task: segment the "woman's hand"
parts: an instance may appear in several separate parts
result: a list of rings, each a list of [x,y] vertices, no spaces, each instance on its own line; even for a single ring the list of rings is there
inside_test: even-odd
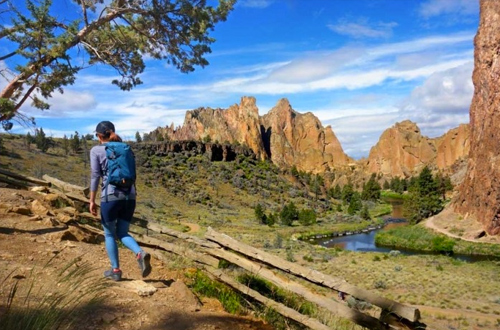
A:
[[[91,214],[95,216],[97,216],[97,204],[95,203],[96,193],[97,192],[91,191],[90,194],[90,205],[89,209]]]
[[[90,204],[90,213],[95,216],[97,216],[97,203],[96,205],[95,201],[91,201]]]

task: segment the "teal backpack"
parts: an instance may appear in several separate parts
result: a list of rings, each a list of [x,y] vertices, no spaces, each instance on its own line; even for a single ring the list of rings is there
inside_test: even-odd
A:
[[[107,142],[105,146],[107,161],[107,173],[108,179],[106,187],[106,196],[107,194],[107,185],[111,184],[122,190],[126,190],[130,191],[130,188],[135,184],[136,178],[136,172],[135,157],[131,148],[128,144],[121,142]]]

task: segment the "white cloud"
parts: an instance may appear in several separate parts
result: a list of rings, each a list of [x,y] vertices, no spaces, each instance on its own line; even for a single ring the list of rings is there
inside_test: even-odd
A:
[[[442,115],[459,113],[464,114],[468,113],[474,89],[471,77],[473,68],[473,62],[469,62],[462,65],[447,70],[434,73],[420,86],[416,87],[408,98],[401,104],[401,111],[406,112],[435,113],[444,114]]]
[[[362,50],[354,48],[343,48],[332,52],[321,52],[311,53],[300,58],[292,61],[278,68],[271,73],[268,78],[268,81],[278,82],[299,83],[308,82],[327,77],[330,74],[362,55]]]
[[[262,9],[267,7],[271,5],[274,1],[275,0],[241,0],[236,4],[240,4],[244,7],[258,8]]]
[[[359,18],[355,21],[351,21],[347,18],[343,18],[336,23],[338,24],[332,24],[326,25],[329,29],[339,34],[344,35],[350,36],[356,38],[386,38],[391,36],[393,30],[398,24],[394,22],[381,22],[370,24],[367,19],[363,18]]]
[[[420,4],[418,11],[419,14],[426,19],[445,14],[445,15],[449,14],[462,16],[475,15],[479,14],[479,1],[475,0],[428,0]]]
[[[472,41],[474,37],[474,33],[456,33],[458,34],[439,35],[416,39],[404,42],[390,43],[383,44],[368,50],[368,53],[375,58],[386,56],[402,54],[407,54],[424,51],[430,49],[434,50],[439,49],[450,52],[454,51],[449,47],[461,45],[466,45],[472,47]]]

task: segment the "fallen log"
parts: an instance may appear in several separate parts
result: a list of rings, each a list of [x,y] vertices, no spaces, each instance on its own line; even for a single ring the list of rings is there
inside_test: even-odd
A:
[[[217,244],[188,234],[187,234],[168,228],[157,223],[147,222],[147,228],[155,232],[159,233],[164,234],[191,242],[203,247],[214,248],[218,248],[221,246]]]
[[[241,267],[249,272],[293,293],[294,293],[342,318],[348,319],[359,325],[372,329],[391,329],[388,325],[373,317],[350,308],[331,299],[314,293],[299,283],[283,279],[277,276],[270,270],[261,265],[228,251],[221,249],[207,249],[205,251],[212,256],[226,260],[236,265]]]
[[[155,246],[160,248],[166,251],[174,253],[181,256],[186,257],[192,260],[201,264],[206,265],[217,268],[219,264],[219,260],[213,257],[190,249],[182,246],[178,244],[168,243],[152,237],[146,237],[135,237],[138,242],[144,244],[151,246]]]
[[[386,311],[396,314],[412,322],[417,322],[420,318],[420,313],[418,309],[413,307],[407,306],[397,302],[377,295],[367,290],[356,287],[344,281],[297,264],[282,259],[266,252],[237,241],[229,236],[217,232],[209,227],[205,236],[206,238],[230,249],[274,267],[295,275],[313,283],[338,291],[351,295],[356,298],[370,303],[379,307]]]
[[[50,186],[51,184],[50,182],[43,180],[15,173],[0,169],[0,174],[16,179],[32,183],[42,186]]]
[[[13,187],[22,188],[24,189],[28,188],[28,184],[26,182],[22,182],[3,177],[0,176],[0,182],[2,182]]]
[[[332,329],[315,319],[304,315],[291,308],[268,298],[262,295],[258,292],[238,282],[229,276],[225,274],[220,270],[209,267],[204,267],[205,271],[207,271],[212,278],[226,284],[245,295],[252,298],[268,307],[272,308],[279,313],[284,316],[308,327],[313,330],[330,330]]]
[[[46,174],[42,176],[43,179],[57,187],[61,188],[63,192],[72,192],[83,195],[83,196],[88,197],[89,195],[90,188],[88,187],[83,187],[65,182],[56,178],[50,177],[50,176]]]

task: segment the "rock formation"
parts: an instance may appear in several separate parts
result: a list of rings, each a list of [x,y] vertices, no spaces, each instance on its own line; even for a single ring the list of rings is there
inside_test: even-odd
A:
[[[437,168],[443,170],[450,169],[458,160],[465,159],[468,155],[470,148],[470,126],[467,124],[461,124],[459,127],[452,129],[439,138],[433,139],[437,152],[435,161]]]
[[[436,149],[432,142],[421,134],[420,130],[416,124],[408,120],[396,124],[383,132],[377,144],[371,150],[367,162],[367,168],[370,173],[381,173],[385,175],[400,176],[404,177],[409,176],[419,167],[422,167],[434,161],[436,154]]]
[[[293,110],[287,99],[281,99],[275,107],[262,117],[262,122],[264,139],[269,146],[270,156],[273,163],[281,167],[290,167],[295,166],[300,170],[316,173],[340,166],[344,166],[353,161],[343,151],[340,143],[333,132],[330,126],[323,127],[317,117],[310,113],[301,114]]]
[[[282,99],[266,115],[259,116],[255,98],[251,97],[242,97],[241,102],[226,109],[201,108],[187,112],[183,126],[176,128],[172,127],[158,128],[153,134],[159,134],[172,142],[187,141],[191,143],[205,141],[193,147],[176,143],[167,143],[160,147],[155,147],[158,152],[169,152],[187,148],[203,148],[199,153],[213,152],[215,160],[227,158],[216,156],[221,152],[227,152],[230,159],[233,152],[248,152],[233,149],[223,145],[246,146],[260,159],[269,159],[279,167],[288,168],[295,166],[298,170],[315,173],[326,172],[331,169],[343,169],[352,174],[353,169],[366,175],[377,172],[387,176],[407,177],[417,174],[425,165],[450,173],[453,164],[464,159],[469,150],[469,126],[465,124],[451,130],[439,138],[432,139],[422,135],[417,125],[409,120],[397,123],[382,134],[378,142],[371,150],[368,158],[356,162],[346,155],[330,126],[323,127],[319,119],[311,113],[300,114],[294,110],[287,99]]]
[[[244,144],[251,148],[258,157],[262,159],[267,158],[260,132],[260,119],[255,98],[251,97],[242,97],[240,104],[231,106],[227,110],[221,109],[201,108],[187,112],[185,118],[184,125],[177,129],[170,127],[160,130],[160,133],[172,140],[180,141],[185,140],[205,140],[209,138],[212,142],[217,141],[221,143],[227,142],[233,144]]]
[[[455,203],[455,210],[467,217],[472,217],[483,223],[487,232],[494,235],[500,234],[500,155],[499,151],[500,135],[500,113],[498,109],[500,105],[500,86],[499,82],[500,74],[500,1],[480,0],[480,24],[474,41],[475,47],[473,81],[475,89],[470,110],[470,152],[468,158],[468,167],[465,179],[459,190],[459,196]]]
[[[466,156],[469,150],[469,134],[468,125],[464,124],[456,128],[451,130],[442,136],[437,138],[429,138],[422,135],[418,126],[412,122],[407,120],[396,124],[392,127],[384,131],[376,145],[370,150],[370,154],[366,161],[366,170],[370,173],[381,173],[385,175],[392,176],[408,177],[414,175],[422,169],[425,165],[442,170],[447,170],[457,161]]]
[[[293,110],[287,99],[281,99],[275,107],[266,115],[259,117],[255,97],[242,97],[240,104],[231,106],[227,110],[221,109],[202,108],[187,112],[183,126],[176,129],[172,127],[160,128],[157,132],[168,139],[174,141],[189,140],[206,140],[246,145],[261,159],[271,159],[277,166],[288,167],[296,166],[298,170],[317,173],[332,168],[345,165],[353,161],[343,151],[341,146],[330,126],[324,128],[316,117],[311,113],[301,114]]]

